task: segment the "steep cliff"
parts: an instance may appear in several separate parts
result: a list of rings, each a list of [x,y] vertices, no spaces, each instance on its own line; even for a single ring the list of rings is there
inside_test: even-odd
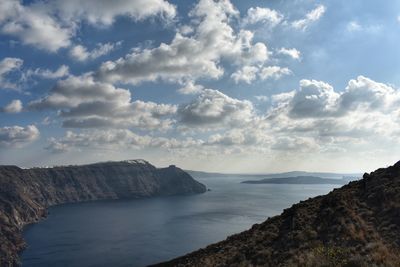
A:
[[[377,170],[370,174],[365,174],[362,180],[350,183],[325,195],[310,199],[299,203],[287,209],[280,215],[269,219],[263,223],[254,225],[250,230],[229,237],[224,241],[209,246],[184,256],[155,266],[293,266],[400,266],[400,162],[391,167]]]
[[[51,168],[40,168],[24,169],[14,166],[0,166],[0,266],[11,266],[18,265],[18,258],[17,253],[24,248],[25,244],[22,238],[21,231],[24,225],[35,222],[46,216],[48,206],[67,203],[105,199],[138,198],[144,197],[202,193],[206,190],[204,185],[196,181],[188,174],[182,170],[173,166],[166,168],[157,168],[143,160],[133,160],[129,161],[100,163],[78,166],[63,166]]]

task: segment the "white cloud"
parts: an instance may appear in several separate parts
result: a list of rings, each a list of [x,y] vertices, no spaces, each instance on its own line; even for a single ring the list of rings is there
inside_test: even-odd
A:
[[[170,19],[174,17],[176,13],[175,6],[163,0],[126,0],[110,1],[102,0],[100,4],[97,0],[80,1],[76,0],[64,1],[65,0],[52,1],[38,1],[25,5],[19,1],[13,0],[2,0],[0,4],[0,33],[13,36],[19,39],[25,44],[32,45],[40,49],[55,52],[62,48],[70,46],[72,37],[74,37],[81,21],[87,21],[96,26],[110,26],[118,16],[128,16],[135,20],[142,20],[149,17],[158,16],[163,18]]]
[[[357,79],[350,80],[344,91],[338,93],[328,83],[312,80],[301,80],[299,89],[294,92],[286,93],[285,97],[275,96],[274,108],[269,112],[268,116],[270,123],[276,130],[289,136],[299,136],[312,137],[317,142],[339,146],[353,145],[360,144],[371,136],[375,136],[377,142],[383,139],[390,142],[400,141],[397,137],[398,133],[399,114],[400,92],[387,85],[376,82],[360,75]]]
[[[178,89],[178,92],[185,95],[192,94],[197,94],[201,92],[204,88],[202,85],[195,84],[193,81],[189,81],[185,83],[184,86]]]
[[[254,96],[254,98],[258,101],[263,102],[267,102],[270,98],[268,96],[262,95],[257,95],[259,96]]]
[[[25,126],[27,127],[13,126],[1,127],[0,130],[0,147],[21,147],[34,141],[39,137],[40,133],[36,126],[32,125]]]
[[[173,138],[156,137],[148,135],[139,135],[128,129],[110,129],[108,130],[86,130],[80,133],[76,133],[71,131],[67,131],[64,137],[56,139],[57,138],[50,138],[46,149],[47,149],[54,153],[66,152],[72,150],[92,149],[121,150],[150,148],[165,149],[182,149],[192,147],[197,147],[202,145],[203,141],[190,138],[180,140]]]
[[[32,45],[42,49],[54,52],[63,47],[66,47],[70,45],[70,39],[73,34],[73,29],[59,24],[54,17],[47,13],[45,11],[41,3],[33,4],[26,6],[22,5],[20,1],[8,0],[4,0],[0,10],[0,32],[9,35],[19,38],[24,44]]]
[[[350,80],[346,89],[341,95],[339,103],[340,103],[341,114],[346,111],[355,109],[374,110],[379,110],[383,112],[388,112],[391,110],[395,109],[400,102],[400,93],[396,90],[390,86],[385,84],[376,82],[364,76],[360,76],[356,79]]]
[[[174,150],[174,155],[192,155],[197,157],[219,155],[269,154],[289,156],[297,156],[309,153],[317,153],[321,155],[330,155],[352,151],[362,151],[367,147],[374,149],[381,147],[399,145],[400,141],[398,128],[400,111],[399,105],[400,97],[399,91],[390,86],[360,76],[350,81],[345,89],[337,91],[326,82],[302,79],[297,90],[268,97],[264,96],[255,97],[260,101],[271,101],[272,107],[263,115],[258,115],[257,111],[250,101],[232,98],[216,90],[203,88],[191,102],[180,105],[177,112],[171,119],[180,122],[174,133],[174,138],[157,137],[152,134],[139,135],[127,129],[85,130],[78,133],[68,132],[64,137],[50,140],[48,149],[55,151],[94,149],[108,149],[119,150],[139,149]]]
[[[357,21],[352,21],[348,23],[346,28],[348,28],[346,29],[350,32],[360,31],[362,28],[362,27]]]
[[[247,12],[247,16],[244,19],[244,23],[247,24],[255,24],[261,22],[266,24],[270,26],[270,27],[274,27],[280,23],[283,19],[283,15],[275,10],[272,10],[268,8],[254,7],[256,8],[250,7]]]
[[[184,35],[188,35],[192,33],[193,33],[194,29],[191,26],[187,25],[183,25],[179,28],[179,32],[183,35],[186,36]]]
[[[292,22],[292,24],[291,24],[293,28],[301,30],[305,30],[313,23],[319,20],[324,14],[326,10],[325,6],[321,5],[319,5],[314,9],[307,13],[304,19],[297,20]]]
[[[289,56],[294,59],[299,60],[300,60],[301,55],[300,51],[295,48],[289,48],[291,49],[286,48],[282,48],[278,50],[278,54],[281,54]]]
[[[164,0],[118,0],[114,1],[102,0],[87,0],[83,1],[77,0],[70,0],[66,1],[62,0],[57,0],[49,5],[53,4],[53,9],[57,10],[65,21],[80,21],[85,20],[96,26],[101,25],[108,26],[112,24],[118,16],[127,16],[135,20],[143,20],[155,16],[159,16],[165,19],[171,19],[175,17],[176,13],[176,9],[174,5]]]
[[[70,51],[70,56],[74,59],[80,61],[92,60],[102,56],[108,54],[112,51],[117,47],[121,45],[121,41],[116,43],[112,43],[98,44],[96,48],[90,51],[87,50],[87,48],[81,45],[77,45],[72,47]]]
[[[326,116],[330,116],[337,112],[336,106],[339,98],[339,94],[334,91],[333,87],[326,83],[320,81],[310,80],[301,80],[299,89],[293,96],[290,103],[290,107],[289,114],[293,117],[305,117]]]
[[[268,50],[264,43],[253,43],[253,32],[242,30],[236,33],[229,23],[233,20],[238,18],[239,13],[229,1],[200,0],[190,13],[191,20],[190,24],[194,31],[189,38],[178,31],[170,44],[162,43],[159,47],[153,48],[137,49],[132,53],[115,61],[110,61],[103,63],[97,74],[100,79],[111,82],[118,82],[136,84],[146,81],[155,81],[159,80],[179,82],[186,80],[195,80],[202,77],[217,79],[223,75],[224,69],[220,63],[222,59],[239,66],[265,63],[268,58]]]
[[[262,80],[273,79],[277,80],[286,75],[288,75],[292,74],[292,71],[285,67],[274,66],[260,67],[261,68],[254,66],[244,66],[243,68],[238,70],[231,75],[231,79],[232,77],[236,83],[243,82],[250,84],[259,77]]]
[[[262,80],[271,79],[275,79],[275,80],[279,79],[283,76],[292,74],[291,69],[290,71],[287,67],[283,68],[278,66],[269,66],[261,69],[259,75]]]
[[[178,113],[181,123],[190,127],[220,128],[229,127],[240,127],[254,120],[255,115],[254,112],[254,108],[251,102],[246,100],[240,100],[232,98],[216,90],[208,89],[204,89],[192,102],[179,106]]]
[[[19,100],[12,100],[11,102],[2,108],[0,109],[2,112],[9,113],[18,113],[22,111],[23,107],[22,102]]]
[[[14,82],[11,81],[6,77],[12,72],[20,69],[23,63],[23,59],[7,57],[0,61],[0,89],[18,89],[18,85]]]
[[[214,134],[210,136],[205,144],[209,146],[211,145],[216,146],[216,145],[228,147],[226,146],[244,146],[248,147],[250,146],[261,145],[259,144],[265,145],[269,143],[270,139],[255,129],[251,130],[249,127],[245,129],[235,129],[227,131],[221,134],[221,133]]]
[[[313,138],[307,137],[288,136],[284,136],[282,137],[278,137],[274,142],[271,147],[272,150],[287,151],[291,151],[296,153],[316,151],[319,147],[318,145]]]
[[[363,25],[356,21],[351,21],[347,24],[346,29],[347,31],[351,33],[360,32],[371,34],[375,34],[380,32],[382,28],[382,25],[378,24],[371,24]]]
[[[88,59],[90,54],[84,46],[80,45],[75,45],[77,46],[72,47],[70,51],[70,56],[75,59],[79,61],[84,61]]]
[[[117,127],[122,128],[137,127],[145,129],[156,129],[160,130],[169,128],[172,121],[164,117],[176,113],[176,106],[167,104],[157,104],[152,102],[132,101],[130,91],[125,89],[115,87],[110,84],[95,81],[90,74],[79,76],[69,76],[67,79],[59,81],[46,97],[32,102],[28,105],[32,109],[51,109],[58,110],[60,115],[63,119],[63,127],[80,128],[107,127]]]
[[[65,77],[69,75],[69,67],[65,65],[61,65],[57,70],[53,71],[48,69],[44,69],[38,68],[34,70],[28,70],[26,74],[28,76],[37,76],[46,79],[56,79]]]
[[[257,78],[257,74],[259,70],[260,69],[254,66],[244,66],[243,68],[238,70],[231,75],[231,77],[236,83],[241,82],[245,82],[249,84],[250,84]]]
[[[373,112],[377,111],[385,113],[395,109],[400,100],[400,93],[391,87],[382,83],[378,83],[364,76],[360,76],[355,79],[349,81],[348,85],[343,92],[336,92],[332,86],[322,81],[310,80],[301,80],[299,89],[289,94],[283,93],[287,97],[274,96],[277,105],[286,107],[288,115],[294,118],[307,118],[330,117],[341,117],[354,111],[359,112]]]

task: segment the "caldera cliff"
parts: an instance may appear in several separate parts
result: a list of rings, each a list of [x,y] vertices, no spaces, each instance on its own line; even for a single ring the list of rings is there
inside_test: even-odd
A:
[[[18,254],[26,245],[22,237],[22,230],[25,225],[36,222],[47,215],[47,208],[53,205],[78,202],[111,199],[134,198],[202,193],[206,191],[206,187],[192,178],[189,174],[174,166],[166,168],[157,168],[144,160],[130,160],[132,161],[108,162],[77,166],[64,166],[49,168],[38,168],[24,169],[14,166],[0,166],[0,266],[19,266]]]
[[[281,215],[273,217],[260,224],[253,225],[251,229],[229,237],[225,240],[168,262],[161,263],[154,266],[188,266],[192,267],[221,266],[243,267],[248,265],[253,267],[260,266],[345,266],[349,267],[376,266],[400,266],[400,161],[393,166],[386,168],[379,169],[369,174],[364,174],[363,179],[358,181],[352,182],[323,196],[316,197],[299,203],[285,210]]]

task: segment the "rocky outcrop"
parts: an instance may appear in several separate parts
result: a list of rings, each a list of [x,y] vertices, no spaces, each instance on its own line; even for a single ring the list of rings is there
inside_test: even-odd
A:
[[[155,266],[286,266],[400,266],[400,161],[393,166],[364,175],[362,180],[350,183],[325,195],[300,202],[287,209],[280,215],[269,219],[263,223],[254,225],[250,230],[229,237],[224,241],[209,246],[184,256]]]
[[[47,215],[47,207],[58,204],[105,199],[137,198],[157,196],[161,196],[202,193],[206,191],[206,186],[196,181],[188,174],[182,170],[173,166],[166,168],[157,168],[143,160],[133,160],[129,161],[98,163],[94,164],[77,166],[64,166],[49,168],[40,168],[24,169],[14,166],[0,166],[0,266],[18,266],[18,253],[26,246],[21,234],[23,226],[40,220]]]

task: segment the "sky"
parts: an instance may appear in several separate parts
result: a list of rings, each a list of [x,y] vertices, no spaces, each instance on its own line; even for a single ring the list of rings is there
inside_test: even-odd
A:
[[[263,173],[296,170],[350,172],[366,172],[393,164],[400,159],[400,54],[397,47],[400,42],[400,1],[336,0],[255,1],[221,0],[180,1],[154,0],[68,0],[32,1],[0,0],[0,164],[12,164],[25,167],[88,163],[107,160],[145,159],[158,166],[176,165],[185,169],[234,173]]]

